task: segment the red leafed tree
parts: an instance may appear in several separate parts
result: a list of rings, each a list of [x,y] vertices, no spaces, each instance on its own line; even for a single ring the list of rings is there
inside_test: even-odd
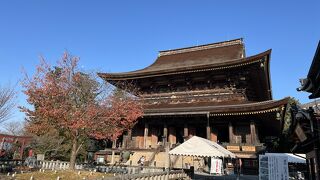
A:
[[[54,129],[64,136],[70,139],[71,143],[70,147],[71,151],[70,164],[71,169],[74,169],[77,154],[82,145],[83,141],[86,137],[92,137],[98,139],[115,139],[125,131],[131,128],[142,114],[142,107],[139,100],[134,96],[124,93],[120,96],[116,93],[112,93],[108,96],[103,96],[101,85],[93,76],[79,71],[77,67],[79,59],[71,56],[65,52],[62,58],[59,62],[57,66],[53,67],[47,64],[43,58],[40,65],[37,68],[37,72],[32,78],[26,76],[22,84],[29,104],[33,105],[33,108],[21,107],[21,110],[26,113],[27,119],[26,130],[37,135],[41,135],[47,133],[50,129]]]
[[[138,118],[142,116],[142,107],[138,100],[134,97],[129,94],[126,94],[123,90],[116,89],[108,98],[106,102],[103,102],[100,108],[105,109],[109,109],[109,111],[104,111],[105,114],[101,115],[101,117],[107,117],[105,118],[100,118],[100,120],[95,123],[91,129],[90,136],[91,136],[97,139],[109,139],[113,140],[120,136],[123,132],[132,128]],[[105,131],[100,129],[106,128],[110,129],[112,133],[105,133]]]

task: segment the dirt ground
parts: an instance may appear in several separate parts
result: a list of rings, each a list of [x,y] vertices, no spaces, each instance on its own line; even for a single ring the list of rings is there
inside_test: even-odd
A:
[[[16,174],[15,177],[4,175],[0,175],[0,179],[3,180],[30,180],[30,179],[32,175],[34,180],[57,180],[58,176],[62,180],[94,180],[100,178],[113,176],[113,174],[107,174],[98,172],[80,171],[70,171],[69,170],[63,171],[56,171],[48,170],[44,172],[38,172],[40,171],[20,174]]]

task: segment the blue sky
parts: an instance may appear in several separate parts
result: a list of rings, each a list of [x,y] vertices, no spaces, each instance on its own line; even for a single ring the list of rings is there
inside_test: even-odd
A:
[[[55,63],[65,50],[81,58],[80,64],[83,69],[104,72],[118,72],[134,70],[146,67],[152,63],[157,56],[158,51],[163,50],[217,42],[237,38],[244,37],[247,55],[249,56],[272,48],[271,67],[272,86],[274,99],[280,99],[287,96],[292,96],[303,102],[309,101],[307,93],[296,92],[296,88],[300,85],[298,79],[306,76],[318,42],[320,38],[320,26],[318,22],[320,17],[320,1],[213,1],[209,0],[195,1],[168,1],[142,1],[67,0],[27,0],[1,0],[0,5],[0,85],[15,84],[23,77],[20,69],[24,68],[29,74],[33,74],[35,67],[39,62],[39,55],[44,56],[51,64]],[[18,104],[26,105],[25,97],[21,94],[21,87],[17,84]],[[17,110],[11,120],[22,120],[24,115]]]

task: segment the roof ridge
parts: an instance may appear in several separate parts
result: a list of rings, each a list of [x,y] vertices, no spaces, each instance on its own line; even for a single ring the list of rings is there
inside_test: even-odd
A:
[[[191,52],[200,50],[204,50],[209,49],[222,47],[234,45],[239,44],[243,44],[243,38],[237,38],[239,39],[227,40],[229,41],[224,41],[213,43],[200,45],[187,47],[183,48],[180,48],[168,50],[159,51],[159,56],[171,55],[176,54],[188,52]]]

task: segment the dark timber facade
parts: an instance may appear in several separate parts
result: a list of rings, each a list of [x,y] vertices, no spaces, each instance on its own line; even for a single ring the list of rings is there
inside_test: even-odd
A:
[[[263,142],[269,137],[279,136],[283,117],[288,98],[280,100],[272,100],[269,66],[271,49],[253,56],[246,57],[245,49],[242,39],[233,40],[210,44],[164,51],[160,51],[159,56],[153,64],[141,70],[123,73],[100,73],[99,76],[108,82],[121,88],[121,84],[129,82],[134,84],[140,91],[144,104],[144,115],[128,135],[126,143],[127,148],[155,148],[164,141],[169,143],[173,146],[184,141],[190,136],[195,135],[209,139],[220,143],[244,161],[243,165],[249,168],[256,165],[257,152],[264,148]]]

